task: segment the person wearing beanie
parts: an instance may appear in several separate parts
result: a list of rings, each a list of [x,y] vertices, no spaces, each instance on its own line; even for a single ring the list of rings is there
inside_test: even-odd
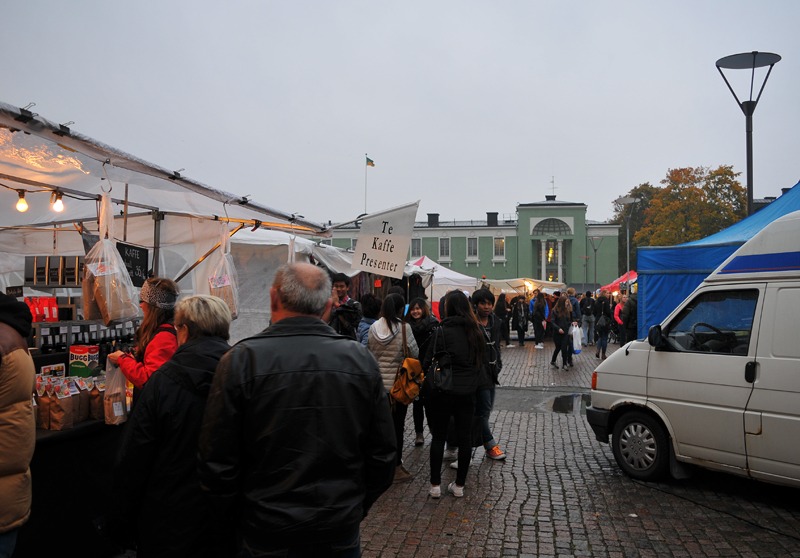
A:
[[[108,360],[112,365],[117,365],[125,376],[136,387],[135,394],[142,389],[153,373],[172,357],[178,347],[175,328],[173,324],[175,306],[179,293],[179,288],[175,282],[166,278],[155,277],[147,279],[140,292],[140,304],[143,314],[143,319],[135,334],[136,344],[135,351],[131,354],[118,350],[108,355]]]
[[[0,556],[11,556],[14,550],[19,529],[30,517],[32,496],[30,464],[35,447],[36,429],[32,400],[35,378],[35,367],[28,349],[27,339],[31,332],[32,316],[27,305],[10,296],[0,293]]]

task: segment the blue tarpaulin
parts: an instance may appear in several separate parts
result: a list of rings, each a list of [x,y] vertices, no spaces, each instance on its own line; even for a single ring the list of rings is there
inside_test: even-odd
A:
[[[639,247],[637,256],[638,286],[638,337],[645,337],[650,326],[659,323],[733,252],[767,225],[782,216],[800,209],[800,181],[795,186],[758,212],[719,232],[702,239],[671,247]]]

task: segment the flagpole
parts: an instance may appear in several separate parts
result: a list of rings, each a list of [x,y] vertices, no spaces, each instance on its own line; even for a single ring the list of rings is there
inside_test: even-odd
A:
[[[364,164],[365,172],[365,178],[364,199],[364,214],[368,213],[367,212],[367,172],[368,166],[366,163],[366,159],[368,159],[368,156],[366,152],[365,154],[365,166]]]

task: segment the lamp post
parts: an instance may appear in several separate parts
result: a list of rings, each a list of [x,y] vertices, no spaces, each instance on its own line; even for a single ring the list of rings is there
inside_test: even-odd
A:
[[[606,237],[594,236],[588,238],[590,242],[594,252],[594,275],[593,280],[595,284],[598,284],[597,279],[596,273],[597,263],[597,252],[601,245],[603,240]],[[596,245],[595,242],[599,240],[599,241]]]
[[[622,207],[622,214],[626,224],[626,265],[625,274],[629,273],[630,269],[630,220],[633,210],[633,206],[641,199],[634,197],[621,197],[614,201]],[[631,205],[630,214],[626,215],[625,212],[625,206]]]
[[[754,52],[730,55],[717,60],[716,65],[719,72],[746,118],[746,147],[747,169],[747,212],[748,216],[753,214],[753,185],[752,152],[752,116],[774,65],[781,60],[781,56],[771,53],[752,51]],[[740,101],[721,69],[751,69],[749,101]],[[757,96],[753,101],[755,69],[769,66]]]

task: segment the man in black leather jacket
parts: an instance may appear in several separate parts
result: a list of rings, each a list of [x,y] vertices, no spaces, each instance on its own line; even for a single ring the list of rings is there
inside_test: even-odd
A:
[[[377,498],[391,485],[395,468],[396,447],[389,405],[376,361],[365,347],[334,332],[320,317],[330,310],[331,281],[324,270],[309,264],[290,264],[280,267],[270,291],[272,324],[268,329],[235,345],[219,363],[207,405],[200,438],[199,469],[202,486],[228,503],[238,519],[243,556],[258,556],[290,549],[299,556],[313,555],[360,556],[359,524]]]

